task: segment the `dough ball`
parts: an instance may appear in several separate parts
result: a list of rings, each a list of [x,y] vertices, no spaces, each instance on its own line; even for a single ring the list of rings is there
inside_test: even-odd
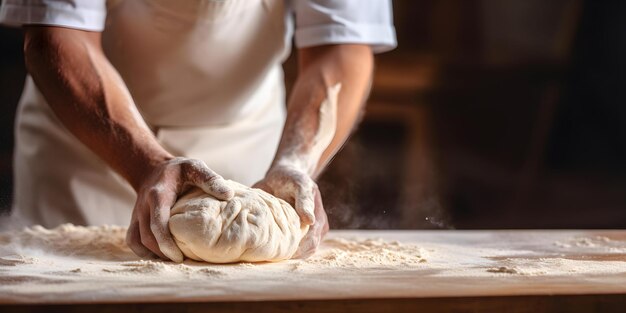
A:
[[[308,225],[300,225],[300,220],[294,209],[286,202],[259,189],[247,187],[232,181],[226,181],[235,191],[235,197],[228,201],[220,201],[198,189],[194,189],[179,199],[172,208],[169,223],[169,228],[177,244],[185,256],[195,260],[216,263],[278,261],[291,258],[295,253],[302,238],[308,230]]]

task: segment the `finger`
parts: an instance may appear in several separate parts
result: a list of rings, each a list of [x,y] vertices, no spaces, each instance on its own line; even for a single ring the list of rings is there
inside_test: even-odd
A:
[[[319,245],[321,238],[319,233],[319,229],[312,228],[302,240],[295,254],[294,253],[294,258],[299,259],[304,259],[309,257],[315,253]]]
[[[158,257],[155,255],[141,243],[141,239],[139,225],[134,213],[132,219],[131,217],[131,222],[127,231],[125,240],[130,249],[138,256],[143,259],[152,259]]]
[[[152,211],[150,222],[150,228],[158,245],[159,250],[169,259],[177,263],[183,262],[184,257],[181,251],[175,242],[168,228],[168,223],[170,215],[171,205],[167,204],[163,204]]]
[[[316,222],[309,229],[309,231],[302,240],[298,249],[294,257],[302,259],[309,257],[315,253],[325,235],[328,231],[328,221],[323,205],[321,195],[316,185],[314,188],[314,198]]]
[[[329,230],[329,224],[325,212],[324,215],[324,223],[321,232],[321,239],[323,239],[327,234]]]
[[[298,188],[295,197],[295,209],[304,225],[313,225],[315,222],[315,204],[313,192],[310,188],[304,188],[300,187],[302,188]]]
[[[149,249],[152,253],[156,255],[160,258],[165,260],[168,259],[160,250],[157,242],[151,230],[150,225],[149,216],[141,217],[143,216],[138,216],[139,230],[141,238],[141,242],[145,248]]]
[[[321,229],[320,234],[320,242],[327,233],[329,229],[328,219],[323,204],[320,191],[316,186],[315,188],[314,195],[315,211],[316,223],[319,224]]]
[[[190,170],[186,171],[187,178],[191,183],[200,188],[205,192],[213,196],[219,200],[230,200],[234,195],[234,191],[223,178],[212,170],[202,161],[193,161]]]

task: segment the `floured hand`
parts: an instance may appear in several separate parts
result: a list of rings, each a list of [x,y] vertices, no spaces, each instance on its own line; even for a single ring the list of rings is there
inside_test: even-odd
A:
[[[321,242],[324,236],[328,233],[329,227],[327,216],[323,206],[321,195],[316,185],[314,193],[314,197],[315,207],[314,211],[315,217],[315,223],[309,227],[309,230],[305,236],[301,241],[299,247],[294,256],[296,258],[304,259],[314,254]]]
[[[164,162],[154,168],[150,175],[147,175],[141,185],[133,212],[126,239],[128,245],[139,257],[152,257],[157,256],[164,259],[169,259],[175,262],[183,262],[183,255],[173,239],[168,227],[168,221],[170,217],[170,211],[179,196],[191,187],[195,186],[220,200],[229,200],[234,196],[234,192],[221,176],[212,171],[205,163],[199,160],[184,158],[175,158]]]
[[[308,233],[302,240],[296,253],[296,257],[301,258],[305,258],[313,254],[319,245],[323,237],[328,231],[327,217],[323,207],[320,193],[317,185],[309,175],[295,167],[287,165],[277,165],[268,171],[265,178],[254,185],[253,187],[261,189],[271,194],[288,202],[294,207],[300,218],[302,224],[310,226]]]

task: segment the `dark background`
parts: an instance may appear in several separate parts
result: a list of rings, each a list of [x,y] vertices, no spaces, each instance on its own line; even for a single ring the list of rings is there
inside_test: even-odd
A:
[[[395,0],[394,11],[399,47],[392,52],[377,56],[375,80],[363,123],[319,181],[333,228],[625,228],[626,222],[626,1],[531,0]],[[8,212],[10,207],[14,115],[25,77],[22,52],[22,35],[19,29],[0,28],[0,211]],[[296,74],[293,56],[285,65],[288,87]]]

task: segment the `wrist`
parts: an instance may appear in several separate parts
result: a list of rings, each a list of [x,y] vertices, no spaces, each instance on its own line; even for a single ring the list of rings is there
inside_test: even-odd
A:
[[[167,163],[174,159],[174,156],[165,151],[160,151],[155,153],[153,152],[137,158],[134,162],[129,162],[132,164],[136,164],[127,170],[127,179],[135,191],[139,191],[143,186],[146,180],[151,177],[154,173],[158,171]]]
[[[273,163],[268,172],[281,171],[295,171],[309,175],[310,175],[309,171],[310,165],[306,158],[293,154],[292,155],[284,156],[276,159]]]

